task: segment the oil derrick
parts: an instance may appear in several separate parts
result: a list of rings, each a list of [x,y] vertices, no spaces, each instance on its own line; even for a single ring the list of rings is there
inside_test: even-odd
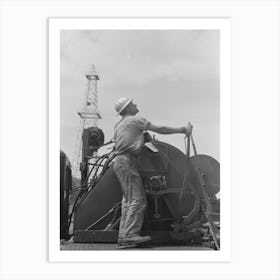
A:
[[[74,166],[74,176],[79,177],[79,171],[81,171],[81,182],[86,183],[85,181],[87,177],[89,165],[95,162],[97,157],[97,150],[99,145],[100,147],[100,142],[104,141],[104,136],[102,131],[98,127],[98,120],[101,119],[101,115],[98,109],[98,94],[97,83],[99,79],[99,76],[96,72],[94,65],[92,65],[91,71],[85,74],[87,81],[87,87],[84,98],[82,109],[78,114],[80,117],[80,122],[79,129],[77,137],[75,153]]]

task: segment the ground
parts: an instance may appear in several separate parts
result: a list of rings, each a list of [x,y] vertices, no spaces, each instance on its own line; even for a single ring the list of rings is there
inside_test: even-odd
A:
[[[76,243],[72,241],[67,242],[63,241],[61,244],[60,249],[63,250],[120,250],[115,243]],[[157,244],[155,245],[146,245],[145,247],[141,247],[126,249],[124,250],[178,250],[186,250],[190,251],[197,250],[213,250],[207,247],[197,246],[172,245],[161,245]]]

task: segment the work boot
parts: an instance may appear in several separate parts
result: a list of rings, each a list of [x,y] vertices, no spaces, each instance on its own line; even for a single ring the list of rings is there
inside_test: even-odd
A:
[[[134,236],[132,237],[125,237],[118,240],[118,249],[134,248],[138,244],[146,242],[152,239],[151,238],[150,236]]]
[[[119,240],[119,244],[137,244],[146,242],[151,240],[151,237],[149,236],[134,236],[132,237],[125,237]]]
[[[124,249],[135,248],[136,246],[136,244],[125,243],[123,242],[119,242],[117,246],[118,249]]]

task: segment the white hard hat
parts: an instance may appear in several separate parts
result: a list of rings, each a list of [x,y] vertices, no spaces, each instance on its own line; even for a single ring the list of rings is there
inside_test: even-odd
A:
[[[125,97],[121,97],[117,102],[115,105],[115,109],[119,115],[127,106],[127,105],[133,101],[133,99]]]

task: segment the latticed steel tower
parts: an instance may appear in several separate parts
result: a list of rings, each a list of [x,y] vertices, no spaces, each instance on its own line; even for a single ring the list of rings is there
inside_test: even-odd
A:
[[[74,163],[74,176],[79,178],[80,164],[83,160],[82,151],[82,136],[85,129],[92,127],[98,127],[98,119],[101,119],[101,115],[98,109],[98,91],[97,84],[98,80],[100,80],[99,76],[96,72],[94,65],[92,65],[91,71],[85,74],[88,81],[83,103],[82,110],[77,114],[81,117],[80,122],[79,129],[77,137],[76,148]],[[96,157],[96,151],[94,155]]]

